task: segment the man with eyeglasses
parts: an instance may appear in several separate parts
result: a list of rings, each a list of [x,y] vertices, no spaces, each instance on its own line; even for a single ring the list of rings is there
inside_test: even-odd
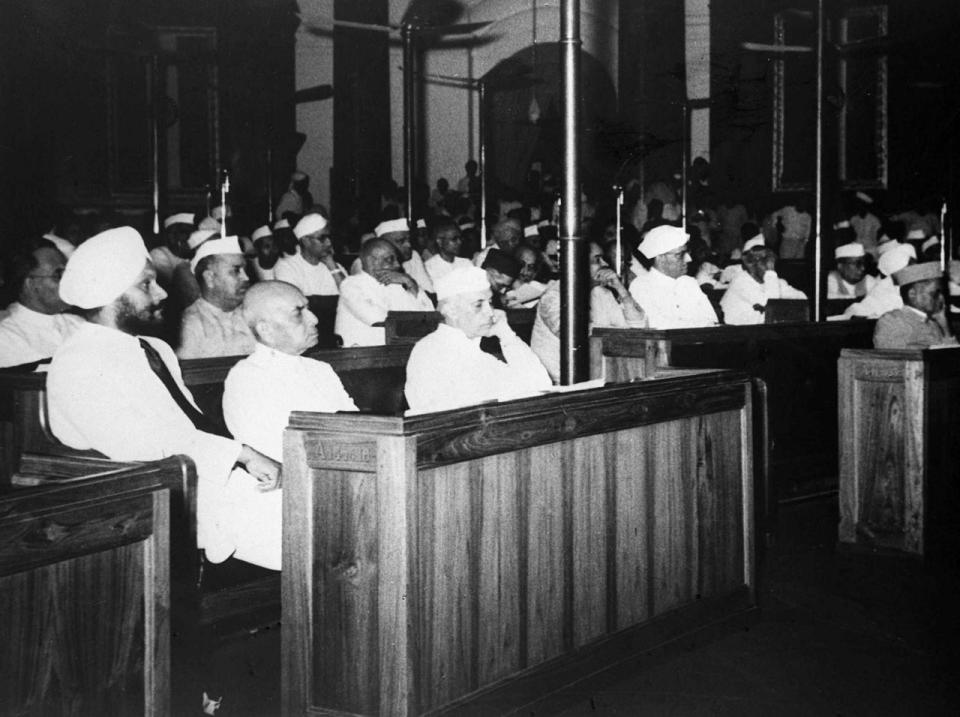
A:
[[[827,293],[828,299],[843,299],[862,298],[873,289],[877,282],[876,278],[866,273],[865,264],[865,250],[863,245],[857,242],[851,242],[838,246],[835,250],[836,270],[830,272],[827,277]]]
[[[339,286],[347,274],[345,269],[334,261],[334,253],[328,220],[318,213],[312,213],[302,217],[292,230],[299,243],[299,251],[292,256],[285,256],[278,260],[274,268],[275,279],[289,283],[297,287],[306,297],[319,296],[339,295]]]
[[[66,262],[64,255],[49,242],[44,240],[37,243],[33,249],[15,257],[11,263],[12,283],[17,291],[17,300],[9,308],[9,313],[0,323],[0,368],[34,363],[51,357],[55,351],[84,321],[78,316],[64,312],[69,308],[59,297],[59,284]]]
[[[688,235],[682,228],[669,225],[661,225],[648,231],[637,249],[650,263],[650,270],[634,279],[629,288],[630,293],[644,311],[650,328],[663,329],[698,327],[716,325],[718,321],[716,314],[708,298],[701,289],[695,278],[687,275],[687,266],[690,259],[687,249]]]

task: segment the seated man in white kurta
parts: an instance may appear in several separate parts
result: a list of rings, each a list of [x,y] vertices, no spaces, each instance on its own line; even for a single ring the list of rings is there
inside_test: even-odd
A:
[[[240,442],[216,433],[216,427],[199,411],[183,381],[173,349],[157,338],[137,335],[156,328],[162,318],[162,302],[166,295],[156,282],[156,275],[140,235],[129,226],[101,232],[80,246],[68,262],[59,288],[63,300],[85,310],[86,321],[54,354],[47,381],[50,426],[58,439],[73,448],[98,450],[114,460],[145,461],[185,453],[197,467],[197,540],[210,562],[221,562],[231,556],[272,569],[280,569],[281,493],[274,489],[279,482],[280,464]]]
[[[64,255],[52,245],[44,241],[33,250],[14,257],[11,262],[14,285],[17,291],[17,301],[8,307],[8,314],[0,320],[0,367],[17,366],[50,358],[56,350],[84,321],[78,316],[64,313],[68,307],[59,294],[58,287],[66,262]]]
[[[243,303],[243,313],[257,342],[254,352],[231,368],[224,385],[223,412],[227,427],[235,438],[279,462],[283,460],[283,433],[292,411],[334,412],[358,410],[329,364],[299,355],[317,343],[317,319],[309,310],[306,298],[297,288],[283,282],[267,281],[255,285],[249,289]]]
[[[255,341],[239,309],[250,283],[246,271],[246,263],[237,236],[218,239],[210,239],[200,246],[190,265],[200,288],[201,296],[185,310],[181,319],[180,338],[177,354],[180,359],[243,355],[253,352]]]
[[[339,286],[346,274],[345,269],[334,261],[334,253],[328,221],[321,214],[311,213],[303,217],[293,228],[293,232],[299,243],[299,250],[296,254],[281,257],[274,266],[274,278],[294,285],[306,296],[330,296],[339,294]]]
[[[888,312],[903,308],[903,302],[899,287],[895,285],[891,275],[914,262],[916,258],[916,249],[911,245],[892,240],[880,245],[882,251],[877,263],[881,276],[863,299],[848,306],[842,315],[846,318],[857,317],[871,319],[876,319]]]
[[[428,296],[413,279],[401,270],[395,246],[385,239],[371,239],[362,247],[360,257],[363,269],[360,273],[346,278],[341,285],[334,331],[342,337],[344,347],[384,345],[385,333],[383,326],[373,326],[378,323],[382,323],[390,311],[433,311],[434,307]]]
[[[442,322],[435,331],[417,342],[412,350],[407,364],[405,394],[411,413],[442,411],[494,400],[507,400],[533,395],[552,386],[546,370],[532,350],[509,328],[504,311],[494,311],[491,305],[492,294],[486,272],[476,267],[456,269],[438,282],[438,308],[442,316]],[[495,336],[499,339],[504,362],[480,349],[480,339],[485,336]]]
[[[592,287],[590,295],[590,327],[633,328],[646,328],[647,324],[644,313],[623,284],[616,272],[609,266],[602,250],[596,243],[591,242],[589,252]],[[531,336],[531,347],[546,368],[552,380],[560,382],[560,331],[561,316],[560,281],[551,279],[539,303]]]
[[[430,257],[425,263],[425,267],[434,285],[441,279],[455,269],[465,267],[472,266],[472,262],[468,259],[459,256],[462,246],[462,236],[460,228],[453,220],[443,218],[436,221],[431,228],[431,232],[434,242],[437,247],[437,253]]]
[[[836,269],[828,273],[827,280],[827,299],[845,299],[862,298],[871,290],[877,281],[875,277],[866,274],[865,265],[865,251],[862,244],[855,242],[840,245],[835,249]]]
[[[744,271],[740,272],[731,282],[720,302],[726,324],[737,325],[744,325],[764,323],[767,302],[772,299],[807,299],[806,295],[778,276],[775,269],[776,259],[774,252],[766,247],[764,236],[761,234],[745,242],[741,259]]]
[[[636,277],[630,284],[629,291],[645,313],[650,328],[661,329],[686,328],[716,325],[718,321],[716,314],[708,298],[701,289],[695,278],[687,275],[687,265],[690,260],[687,248],[689,237],[683,229],[668,225],[662,225],[647,231],[638,249],[651,263],[650,270]]]

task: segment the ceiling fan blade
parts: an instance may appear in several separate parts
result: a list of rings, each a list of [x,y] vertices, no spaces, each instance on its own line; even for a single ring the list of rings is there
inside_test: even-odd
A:
[[[391,33],[399,30],[401,26],[389,24],[382,24],[361,22],[342,20],[326,17],[310,15],[310,16],[297,14],[297,16],[303,26],[310,31],[321,32],[332,32],[335,27],[339,27],[360,30],[385,33]]]
[[[447,36],[470,35],[490,25],[490,22],[477,22],[475,23],[465,23],[450,25],[434,26],[417,28],[417,34],[425,36]]]
[[[329,84],[322,84],[311,87],[301,89],[296,91],[293,96],[293,100],[295,104],[301,104],[311,102],[320,101],[332,98],[334,94],[333,86]]]

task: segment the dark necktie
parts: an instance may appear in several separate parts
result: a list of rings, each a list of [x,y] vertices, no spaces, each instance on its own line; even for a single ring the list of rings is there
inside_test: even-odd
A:
[[[197,409],[183,394],[166,365],[157,351],[150,343],[141,338],[139,342],[145,354],[151,369],[161,381],[168,392],[197,430],[229,438],[231,437],[225,430]]]

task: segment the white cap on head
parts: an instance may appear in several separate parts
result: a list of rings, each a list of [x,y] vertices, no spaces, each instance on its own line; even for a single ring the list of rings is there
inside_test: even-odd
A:
[[[765,239],[762,233],[760,233],[748,240],[744,243],[742,251],[745,252],[755,248],[765,248]]]
[[[849,220],[842,220],[837,222],[833,225],[833,229],[835,230],[847,228],[851,228],[851,224],[850,224]]]
[[[300,171],[294,171],[291,175],[291,181],[301,181],[307,178],[308,175]]]
[[[250,238],[254,241],[268,236],[272,236],[273,232],[268,225],[263,225],[255,230]]]
[[[375,227],[374,232],[378,238],[384,236],[385,234],[397,232],[409,232],[409,225],[407,219],[403,218],[398,218],[381,222]]]
[[[857,242],[853,242],[839,246],[835,250],[835,259],[854,258],[861,258],[865,256],[865,251],[863,245]]]
[[[662,225],[649,230],[638,247],[640,252],[649,259],[656,257],[684,246],[689,240],[689,236],[682,228],[669,225]]]
[[[310,213],[301,218],[294,227],[293,232],[295,236],[299,239],[305,236],[319,232],[327,226],[328,222],[324,217],[317,213]]]
[[[458,267],[442,277],[436,282],[437,298],[439,302],[457,295],[490,291],[490,284],[486,271],[478,267]]]
[[[274,223],[273,228],[275,230],[281,229],[290,228],[289,221],[285,218],[283,218],[278,220]]]
[[[539,230],[538,225],[534,224],[528,226],[524,228],[524,237],[526,238],[528,237],[539,236]]]
[[[237,254],[242,255],[243,253],[237,236],[231,236],[219,239],[212,239],[201,244],[190,264],[191,271],[195,271],[197,266],[202,259],[209,256],[225,254]]]
[[[193,225],[195,220],[195,215],[192,213],[178,213],[170,216],[165,219],[163,225],[165,229],[174,224],[182,224]]]
[[[940,245],[939,239],[937,236],[933,236],[922,243],[921,247],[921,251],[925,252],[927,250]]]
[[[191,233],[188,239],[188,248],[195,250],[212,237],[217,235],[219,231],[219,226],[215,229],[199,229]]]
[[[216,219],[211,216],[203,218],[199,224],[197,228],[200,230],[210,230],[219,231],[221,227],[220,222]]]
[[[891,276],[896,272],[908,265],[909,261],[915,257],[915,250],[913,246],[896,243],[896,245],[880,256],[878,260],[878,268],[885,276]]]
[[[52,232],[48,232],[47,234],[44,234],[42,238],[52,243],[68,260],[74,252],[76,248],[70,241],[56,235]]]
[[[418,219],[416,223],[417,230],[418,229],[425,229],[427,226],[426,221],[423,219]]]
[[[906,236],[906,240],[921,240],[926,238],[926,232],[921,228],[915,228],[910,230]]]
[[[149,259],[148,253],[140,234],[131,227],[127,226],[107,230],[92,237],[79,246],[69,259],[60,282],[59,292],[63,302],[84,309],[93,309],[108,305],[124,293],[137,280]]]
[[[868,204],[873,204],[873,199],[866,193],[861,191],[857,191],[855,196],[862,202]]]

